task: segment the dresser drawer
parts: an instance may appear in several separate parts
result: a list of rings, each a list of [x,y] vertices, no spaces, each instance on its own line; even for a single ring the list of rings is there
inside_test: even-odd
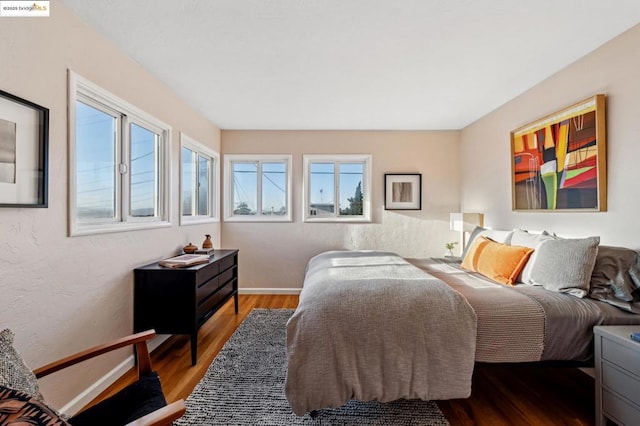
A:
[[[627,370],[640,377],[640,362],[638,362],[638,352],[630,349],[610,339],[603,337],[602,340],[602,358]]]
[[[197,313],[197,317],[199,322],[204,318],[206,318],[208,313],[228,296],[233,293],[233,281],[228,283],[222,287],[208,298],[202,301],[202,305],[198,306]]]
[[[220,271],[220,266],[219,261],[215,263],[210,263],[207,265],[205,265],[198,270],[196,274],[196,284],[199,286],[204,283],[208,281],[212,278],[218,275]]]
[[[196,302],[199,306],[209,295],[216,291],[219,287],[221,282],[219,277],[214,277],[216,278],[211,279],[203,284],[198,286],[196,292]]]
[[[610,393],[606,390],[603,390],[602,397],[602,403],[603,411],[607,416],[611,416],[615,420],[629,426],[637,425],[640,418],[640,410],[617,396]]]
[[[640,406],[640,380],[629,375],[629,374],[606,362],[602,362],[602,382],[604,386]]]
[[[226,283],[232,280],[235,276],[235,268],[232,268],[225,271],[219,275],[219,280],[221,285]]]
[[[237,264],[237,255],[233,255],[225,258],[220,261],[220,271],[223,271]]]

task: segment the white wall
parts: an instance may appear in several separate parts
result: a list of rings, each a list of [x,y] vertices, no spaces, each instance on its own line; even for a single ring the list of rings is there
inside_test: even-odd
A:
[[[537,230],[547,229],[567,236],[600,235],[602,244],[627,246],[634,248],[640,247],[640,223],[637,219],[640,203],[638,184],[640,180],[640,79],[637,74],[640,69],[640,26],[636,26],[500,108],[464,129],[461,136],[462,180],[462,204],[465,211],[485,212],[485,224],[492,227],[508,229],[518,227]],[[604,93],[607,97],[606,113],[608,174],[608,212],[552,213],[512,212],[511,204],[510,132],[518,127],[598,93]]]
[[[293,154],[293,223],[223,223],[222,228],[224,247],[239,249],[239,289],[301,289],[306,264],[311,257],[323,251],[337,249],[372,249],[392,251],[406,257],[442,256],[445,251],[445,243],[456,240],[457,234],[449,230],[449,213],[459,210],[459,131],[426,132],[304,131],[222,131],[222,154],[251,154],[282,153]],[[324,223],[302,223],[302,154],[372,154],[372,206],[373,222],[368,224]],[[384,173],[417,173],[422,173],[422,211],[384,211]]]
[[[52,1],[50,18],[2,18],[0,25],[0,89],[41,105],[50,109],[49,166],[49,207],[45,209],[0,208],[0,328],[9,327],[16,333],[15,344],[31,367],[37,367],[81,349],[129,334],[133,328],[132,304],[133,268],[170,255],[189,241],[200,245],[206,232],[214,235],[216,247],[220,245],[220,224],[178,227],[178,179],[179,135],[181,131],[219,152],[220,146],[220,131],[152,76],[78,19],[61,3]],[[172,228],[78,237],[67,237],[67,72],[69,68],[173,127],[172,154]],[[55,406],[60,407],[127,357],[131,353],[124,350],[114,356],[68,370],[40,381],[45,397]]]

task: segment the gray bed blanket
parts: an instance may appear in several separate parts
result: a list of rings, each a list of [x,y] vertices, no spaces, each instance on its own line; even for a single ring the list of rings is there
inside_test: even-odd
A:
[[[386,402],[403,398],[430,400],[465,398],[470,395],[476,342],[476,314],[464,297],[438,279],[417,268],[393,253],[362,251],[337,251],[320,254],[309,261],[304,284],[297,309],[287,324],[288,367],[285,391],[294,413],[298,415],[321,408],[338,407],[353,399],[365,401],[374,400]]]

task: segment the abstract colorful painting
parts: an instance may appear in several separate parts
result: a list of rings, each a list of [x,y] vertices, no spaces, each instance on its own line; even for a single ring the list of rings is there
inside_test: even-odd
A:
[[[512,209],[527,211],[533,210],[544,211],[580,210],[606,211],[606,143],[605,120],[605,95],[597,95],[520,128],[511,132],[512,184]]]

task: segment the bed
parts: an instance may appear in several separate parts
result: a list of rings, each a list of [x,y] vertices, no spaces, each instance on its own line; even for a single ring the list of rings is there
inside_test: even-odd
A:
[[[593,287],[593,297],[575,297],[575,288],[552,291],[539,285],[519,284],[504,286],[480,273],[462,268],[459,262],[442,259],[404,259],[392,253],[371,251],[333,251],[320,254],[309,261],[298,307],[287,324],[287,353],[288,365],[285,392],[295,414],[300,415],[323,408],[338,407],[353,399],[386,402],[399,399],[419,399],[430,400],[464,398],[470,396],[474,362],[519,363],[549,361],[569,361],[582,364],[590,362],[593,356],[593,325],[640,324],[640,315],[636,314],[638,304],[632,301],[620,301],[613,290],[603,291],[603,285]],[[614,283],[635,282],[633,275],[637,270],[637,253],[632,251],[633,255],[622,265],[619,259],[603,256],[591,265],[594,275],[603,274],[599,282],[615,287]],[[620,269],[633,269],[622,278]]]

